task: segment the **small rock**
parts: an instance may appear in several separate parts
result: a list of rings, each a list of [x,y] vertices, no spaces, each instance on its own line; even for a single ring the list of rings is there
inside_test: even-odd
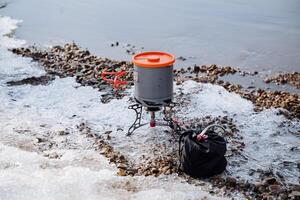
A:
[[[151,173],[155,174],[159,173],[159,170],[156,168],[152,168],[151,171]]]
[[[169,166],[166,166],[161,169],[162,173],[166,173],[170,168]]]
[[[176,59],[183,61],[184,61],[186,60],[187,59],[182,56],[180,56]]]
[[[109,140],[111,140],[111,137],[108,133],[106,139]]]
[[[292,190],[291,195],[295,200],[300,200],[300,192],[298,191],[293,191]]]
[[[38,138],[40,137],[36,138],[37,139],[37,143],[47,142],[46,141],[46,139],[44,138]]]
[[[119,160],[124,161],[122,160],[126,160],[125,159],[124,155],[120,155],[119,158]]]
[[[227,177],[226,180],[226,184],[231,187],[235,187],[237,183],[237,182],[236,178],[232,177]]]
[[[282,190],[281,186],[279,185],[271,185],[270,184],[269,189],[272,194],[279,194]]]
[[[270,195],[266,193],[263,193],[262,195],[262,199],[265,200],[273,200],[273,197]]]
[[[61,155],[59,155],[59,154],[55,152],[52,152],[44,155],[50,159],[57,159],[61,157]]]
[[[297,185],[294,185],[292,190],[295,191],[296,191],[300,192],[300,185],[299,184],[295,184]]]
[[[263,185],[267,186],[266,185],[278,184],[277,180],[275,180],[277,179],[273,177],[269,177],[263,180]]]
[[[120,168],[118,172],[117,173],[118,176],[126,176],[126,171],[125,170]]]
[[[193,72],[197,74],[198,73],[200,72],[200,67],[195,65],[194,67],[194,71]]]
[[[70,134],[68,131],[64,130],[60,131],[58,131],[58,135],[62,135],[61,136]]]
[[[117,168],[125,170],[127,169],[127,166],[125,164],[121,163],[119,164],[118,164]]]

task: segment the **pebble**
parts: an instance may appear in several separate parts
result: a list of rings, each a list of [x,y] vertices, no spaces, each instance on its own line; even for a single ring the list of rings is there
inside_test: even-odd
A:
[[[298,191],[292,191],[291,193],[291,197],[295,199],[295,200],[299,200],[300,198],[300,192]]]
[[[41,138],[37,137],[36,140],[37,138],[37,143],[42,143],[47,141],[47,139],[45,138]]]
[[[300,192],[300,185],[299,184],[295,184],[297,185],[294,185],[292,189],[295,191],[296,191]]]
[[[281,192],[281,186],[279,185],[270,185],[269,187],[269,191],[273,194],[277,194]]]
[[[118,176],[126,176],[126,171],[125,170],[120,168],[117,173]]]
[[[70,134],[70,132],[66,130],[60,130],[62,131],[58,131],[58,135],[62,135],[61,136]]]
[[[237,181],[236,178],[232,177],[227,177],[226,180],[226,184],[230,187],[235,187],[237,185]]]
[[[186,57],[180,56],[176,58],[178,59],[176,60],[186,61],[188,59],[184,58]]]
[[[121,163],[117,165],[117,169],[118,168],[125,170],[127,169],[127,166],[125,164]]]
[[[267,178],[263,180],[263,185],[278,184],[279,184],[277,180],[275,179],[277,178],[271,177],[267,177]]]

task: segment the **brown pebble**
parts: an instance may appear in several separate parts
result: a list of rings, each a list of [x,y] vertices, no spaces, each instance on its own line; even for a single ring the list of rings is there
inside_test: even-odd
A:
[[[120,168],[117,173],[118,176],[126,176],[126,171],[125,170]]]
[[[232,177],[227,177],[226,180],[227,185],[231,187],[235,187],[237,183],[237,182],[236,178]]]

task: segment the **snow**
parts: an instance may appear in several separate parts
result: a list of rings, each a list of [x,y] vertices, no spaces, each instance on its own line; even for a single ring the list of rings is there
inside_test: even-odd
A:
[[[10,48],[17,47],[25,44],[25,40],[20,40],[9,36],[12,36],[14,31],[16,30],[18,26],[22,21],[20,20],[13,19],[9,17],[0,15],[0,36],[1,34],[0,41],[0,46]]]
[[[195,117],[201,117],[205,116],[210,115],[214,117],[220,116],[241,114],[245,114],[253,111],[253,107],[252,103],[242,98],[238,94],[230,93],[220,86],[209,84],[200,84],[194,81],[187,81],[183,83],[183,92],[190,97],[191,104],[183,112],[185,116],[190,118]],[[198,95],[193,95],[196,93]]]

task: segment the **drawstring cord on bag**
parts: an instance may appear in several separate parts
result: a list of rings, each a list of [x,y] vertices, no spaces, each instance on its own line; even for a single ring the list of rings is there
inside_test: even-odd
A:
[[[222,126],[217,124],[213,124],[208,126],[202,131],[201,132],[201,133],[197,135],[197,141],[202,141],[206,140],[208,136],[206,135],[206,131],[207,132],[212,128],[213,128],[217,127],[222,129],[224,134],[225,132],[225,128]]]
[[[216,124],[212,124],[203,129],[200,134],[196,135],[196,140],[199,142],[205,141],[208,137],[208,135],[206,133],[211,129],[216,127],[221,128],[224,134],[225,132],[225,128],[223,126]],[[182,144],[183,138],[189,134],[191,132],[189,131],[185,131],[180,135],[179,142],[179,164],[178,171],[181,171],[181,165],[182,155],[182,151],[184,147]],[[200,142],[199,144],[201,144]]]

